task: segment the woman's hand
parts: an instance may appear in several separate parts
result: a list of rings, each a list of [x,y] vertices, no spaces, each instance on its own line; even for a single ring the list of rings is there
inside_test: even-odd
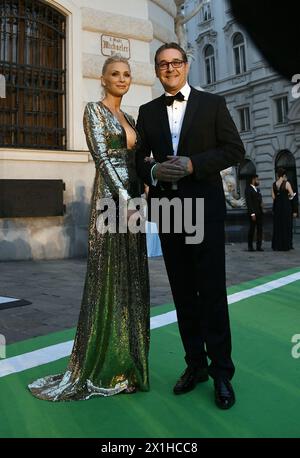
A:
[[[133,210],[129,210],[128,208],[127,213],[127,222],[129,221],[132,216],[136,213],[137,213],[137,217],[139,216],[139,212],[135,209]]]

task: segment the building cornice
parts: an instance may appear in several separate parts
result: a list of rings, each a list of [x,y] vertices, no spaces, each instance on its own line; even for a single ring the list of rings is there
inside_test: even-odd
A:
[[[276,80],[280,79],[280,77],[276,74],[253,81],[247,81],[244,85],[234,86],[231,88],[222,89],[218,90],[218,89],[222,84],[230,82],[235,78],[239,76],[240,75],[233,75],[227,78],[220,80],[213,84],[216,86],[216,93],[220,95],[234,94],[235,93],[240,92],[244,89],[248,89],[258,85],[267,83]],[[205,91],[210,89],[211,88],[207,85],[203,86],[203,88]],[[249,76],[249,74],[252,72],[248,72],[245,74]]]
[[[85,163],[89,162],[89,151],[72,151],[44,150],[27,149],[7,148],[0,148],[0,160],[24,161],[47,162],[64,162],[81,163]]]
[[[95,32],[111,34],[111,35],[135,39],[140,41],[151,42],[153,39],[153,29],[151,21],[143,19],[112,13],[85,7],[81,9],[82,15],[82,26],[83,30]]]
[[[172,31],[163,26],[157,22],[151,19],[151,20],[153,27],[153,32],[154,38],[155,38],[163,43],[176,42],[178,42],[178,39],[174,31]]]
[[[236,20],[235,19],[231,19],[229,20],[228,20],[226,24],[223,28],[224,33],[227,34],[228,34],[233,25],[236,24]]]
[[[162,9],[173,17],[175,18],[177,13],[177,10],[174,0],[151,0],[152,2],[162,8]]]
[[[214,42],[216,41],[217,33],[215,30],[209,29],[199,34],[195,41],[199,46],[203,40],[207,39],[212,42]]]

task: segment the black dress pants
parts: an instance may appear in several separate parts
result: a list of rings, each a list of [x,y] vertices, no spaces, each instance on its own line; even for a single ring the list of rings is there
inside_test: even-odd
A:
[[[234,373],[234,367],[231,357],[231,338],[226,289],[225,266],[225,246],[224,225],[223,221],[206,222],[204,233],[204,240],[200,245],[186,244],[184,234],[160,234],[161,245],[174,301],[176,307],[179,329],[186,355],[185,358],[188,365],[203,367],[208,367],[207,355],[210,360],[209,373],[213,378],[224,377],[231,379]]]
[[[253,248],[253,242],[255,230],[256,228],[256,244],[257,248],[261,248],[262,244],[262,232],[263,225],[262,216],[258,215],[260,216],[256,216],[256,221],[252,221],[251,215],[249,219],[248,243],[248,248]]]

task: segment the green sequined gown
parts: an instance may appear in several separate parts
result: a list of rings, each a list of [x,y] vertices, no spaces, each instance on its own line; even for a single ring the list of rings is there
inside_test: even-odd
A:
[[[135,154],[137,143],[134,149],[128,149],[125,131],[113,114],[100,102],[87,103],[84,115],[84,128],[88,146],[95,163],[96,171],[91,202],[87,270],[83,295],[77,330],[69,363],[65,373],[41,378],[32,383],[28,387],[33,395],[41,399],[55,401],[77,399],[87,399],[95,395],[110,396],[121,392],[129,386],[135,386],[138,390],[145,391],[149,390],[148,371],[149,329],[149,283],[145,233],[98,233],[97,228],[97,220],[99,213],[97,203],[100,198],[116,198],[119,192],[128,197],[139,197],[141,187],[135,171]],[[134,129],[134,122],[129,115],[124,114],[127,120]]]

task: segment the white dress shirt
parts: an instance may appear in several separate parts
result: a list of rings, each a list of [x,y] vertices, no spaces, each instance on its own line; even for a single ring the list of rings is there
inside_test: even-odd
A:
[[[187,82],[180,91],[184,97],[184,101],[174,100],[173,105],[167,106],[167,110],[170,129],[172,141],[173,150],[173,154],[177,155],[178,148],[181,130],[184,117],[186,109],[187,103],[191,90],[191,88]],[[158,180],[153,178],[152,172],[154,165],[151,170],[152,185],[156,186]],[[172,189],[177,189],[177,183],[172,184]],[[173,95],[165,92],[166,97]]]
[[[183,121],[186,109],[187,103],[191,90],[191,89],[187,82],[184,87],[180,91],[184,97],[184,101],[174,100],[173,104],[167,107],[168,117],[171,134],[172,138],[173,152],[174,155],[177,155],[178,148],[180,135]],[[165,93],[166,96],[170,96],[172,94]]]

